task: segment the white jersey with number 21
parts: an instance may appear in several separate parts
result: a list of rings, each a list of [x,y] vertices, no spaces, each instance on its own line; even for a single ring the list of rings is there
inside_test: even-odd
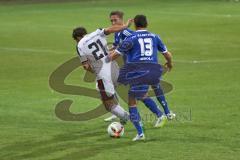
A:
[[[106,36],[104,32],[104,29],[97,29],[97,30],[91,33],[84,36],[79,42],[77,46],[77,50],[80,57],[81,62],[88,61],[90,64],[96,75],[97,80],[102,79],[106,88],[107,86],[110,93],[114,92],[112,90],[116,84],[117,79],[119,71],[118,64],[114,61],[110,62],[106,62],[107,54],[108,56],[109,51],[107,47],[107,43]]]

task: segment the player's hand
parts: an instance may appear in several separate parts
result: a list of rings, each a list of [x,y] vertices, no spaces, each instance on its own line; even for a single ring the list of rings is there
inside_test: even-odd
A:
[[[128,27],[130,27],[134,20],[135,19],[128,19],[128,20],[125,25]]]
[[[86,71],[90,71],[90,72],[94,73],[94,71],[88,61],[86,61],[82,63],[83,67]]]
[[[105,62],[108,63],[111,61],[113,61],[117,59],[117,58],[121,55],[115,52],[117,51],[114,50],[112,51],[111,51],[105,59]]]
[[[172,63],[168,62],[167,63],[166,62],[164,66],[167,67],[168,71],[169,72],[170,72],[173,66]]]

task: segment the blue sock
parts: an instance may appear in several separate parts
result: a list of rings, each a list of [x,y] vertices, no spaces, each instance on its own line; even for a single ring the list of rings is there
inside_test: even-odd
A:
[[[141,119],[140,115],[137,109],[137,107],[129,107],[130,119],[133,124],[137,130],[138,134],[139,135],[143,133],[143,129],[140,123]]]
[[[169,114],[170,113],[167,102],[164,95],[163,91],[160,86],[161,85],[156,85],[158,86],[154,86],[153,88],[156,96],[159,102],[163,108],[165,113],[165,114]]]
[[[150,98],[148,97],[142,100],[145,105],[150,109],[148,110],[152,110],[150,111],[157,115],[157,117],[161,117],[163,113],[161,111],[158,107],[157,104]]]

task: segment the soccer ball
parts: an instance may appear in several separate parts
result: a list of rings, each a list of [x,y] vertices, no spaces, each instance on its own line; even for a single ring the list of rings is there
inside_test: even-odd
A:
[[[108,134],[112,137],[117,138],[121,138],[119,137],[123,136],[124,132],[124,128],[122,124],[118,122],[114,122],[110,124],[107,129]]]

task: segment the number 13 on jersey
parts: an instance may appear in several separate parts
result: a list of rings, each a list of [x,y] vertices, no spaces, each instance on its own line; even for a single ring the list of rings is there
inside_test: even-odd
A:
[[[140,45],[141,49],[141,56],[151,56],[153,53],[153,48],[152,44],[153,46],[152,39],[150,38],[139,38],[138,41]]]

